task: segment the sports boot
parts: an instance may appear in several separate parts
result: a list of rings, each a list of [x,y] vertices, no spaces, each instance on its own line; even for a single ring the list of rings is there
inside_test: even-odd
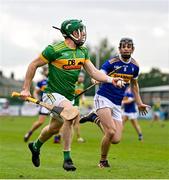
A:
[[[73,164],[72,160],[70,159],[66,160],[64,160],[63,167],[66,171],[75,171],[76,169],[76,168]]]
[[[40,151],[39,150],[35,151],[33,147],[33,142],[32,142],[28,144],[28,146],[32,154],[32,163],[33,163],[35,167],[39,167],[40,165],[40,157],[39,159]]]
[[[109,162],[108,164],[108,160],[101,160],[98,165],[100,168],[110,167]]]
[[[92,112],[91,113],[85,116],[80,119],[80,123],[90,122],[94,122],[97,117],[98,117],[96,113]]]

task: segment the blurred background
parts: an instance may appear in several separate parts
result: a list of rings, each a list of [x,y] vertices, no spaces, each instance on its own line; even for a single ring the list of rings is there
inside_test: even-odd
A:
[[[169,38],[168,34],[169,26],[169,9],[168,0],[119,0],[77,1],[71,0],[67,1],[49,0],[0,0],[0,63],[0,115],[34,115],[38,113],[38,108],[31,104],[24,103],[17,99],[12,99],[10,96],[12,91],[21,91],[26,70],[29,63],[40,54],[47,45],[63,39],[60,32],[52,28],[53,25],[60,27],[61,23],[66,19],[81,19],[86,26],[87,32],[87,40],[86,45],[89,49],[91,57],[91,61],[95,64],[99,69],[105,60],[118,53],[118,48],[119,40],[123,37],[132,37],[136,48],[133,56],[138,62],[140,66],[140,72],[139,81],[141,94],[144,102],[152,105],[154,98],[160,98],[161,102],[161,115],[163,119],[167,119],[169,112]],[[92,96],[94,95],[96,88],[93,88],[85,94],[86,98],[84,106],[90,109],[92,105]],[[41,79],[40,68],[35,75],[34,82],[35,83]],[[86,73],[85,78],[85,88],[90,85],[90,79]],[[147,118],[152,118],[150,113]],[[33,109],[30,112],[28,108]],[[33,90],[34,84],[32,85]]]

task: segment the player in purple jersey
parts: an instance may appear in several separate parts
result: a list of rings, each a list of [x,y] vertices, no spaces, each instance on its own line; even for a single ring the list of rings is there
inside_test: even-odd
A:
[[[123,123],[124,125],[127,120],[130,120],[138,135],[138,139],[141,141],[143,140],[143,137],[141,128],[138,122],[137,117],[138,116],[137,113],[136,105],[133,93],[132,94],[131,88],[128,88],[125,93],[124,96],[122,103],[123,107]]]
[[[103,129],[104,134],[101,145],[101,154],[100,161],[98,166],[102,168],[105,167],[110,167],[107,158],[109,150],[111,143],[116,144],[120,142],[122,134],[123,127],[122,118],[122,111],[121,106],[122,100],[124,96],[125,91],[130,84],[134,94],[135,100],[138,106],[140,113],[144,115],[147,113],[147,108],[151,107],[142,102],[139,92],[139,88],[138,84],[137,79],[139,72],[139,67],[137,63],[131,56],[134,50],[133,40],[129,38],[121,38],[119,46],[119,55],[112,58],[106,61],[102,66],[101,71],[106,74],[108,74],[117,68],[123,66],[120,70],[112,75],[112,77],[121,77],[126,83],[124,87],[120,88],[114,86],[114,85],[106,83],[102,83],[99,89],[94,98],[94,102],[96,113],[93,112],[87,116],[82,118],[80,121],[81,123],[88,121],[96,122],[101,125],[102,131]]]
[[[40,107],[38,120],[33,123],[31,129],[26,133],[24,137],[24,141],[27,142],[35,130],[39,128],[45,121],[46,117],[49,115],[49,111],[45,108],[44,107]],[[43,79],[37,83],[37,87],[36,85],[33,95],[36,99],[42,100],[42,98],[43,92],[47,84],[48,68],[47,66],[44,66],[42,71]]]

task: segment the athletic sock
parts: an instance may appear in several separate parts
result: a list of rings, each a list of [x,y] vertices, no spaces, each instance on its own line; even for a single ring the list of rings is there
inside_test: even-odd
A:
[[[139,137],[143,136],[142,133],[139,133]]]
[[[33,144],[33,148],[35,151],[39,151],[42,145],[43,145],[43,141],[42,143],[38,138]]]
[[[32,135],[32,131],[31,130],[27,133],[30,135]]]
[[[70,151],[63,151],[64,156],[64,160],[66,160],[71,159],[70,155]]]
[[[98,126],[100,124],[100,120],[97,116],[92,118],[94,118],[94,124],[95,122]]]
[[[106,161],[107,159],[107,155],[102,154],[101,157],[101,161]]]
[[[141,141],[142,139],[143,141],[143,137],[142,133],[139,133],[138,139]]]

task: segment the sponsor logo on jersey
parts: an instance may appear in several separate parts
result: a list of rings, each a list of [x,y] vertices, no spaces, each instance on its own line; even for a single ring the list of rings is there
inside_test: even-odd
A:
[[[56,60],[51,63],[58,68],[67,70],[80,69],[81,69],[82,65],[83,66],[85,59],[81,58],[77,59],[66,59]]]
[[[120,74],[116,73],[110,76],[115,77],[119,77],[123,79],[126,83],[130,83],[130,82],[133,77],[133,75],[125,74]]]
[[[83,62],[79,61],[81,62],[78,62],[77,66],[76,63],[76,62],[73,58],[72,60],[68,60],[68,65],[63,65],[63,69],[67,70],[76,69],[81,69],[82,65],[83,67]]]

